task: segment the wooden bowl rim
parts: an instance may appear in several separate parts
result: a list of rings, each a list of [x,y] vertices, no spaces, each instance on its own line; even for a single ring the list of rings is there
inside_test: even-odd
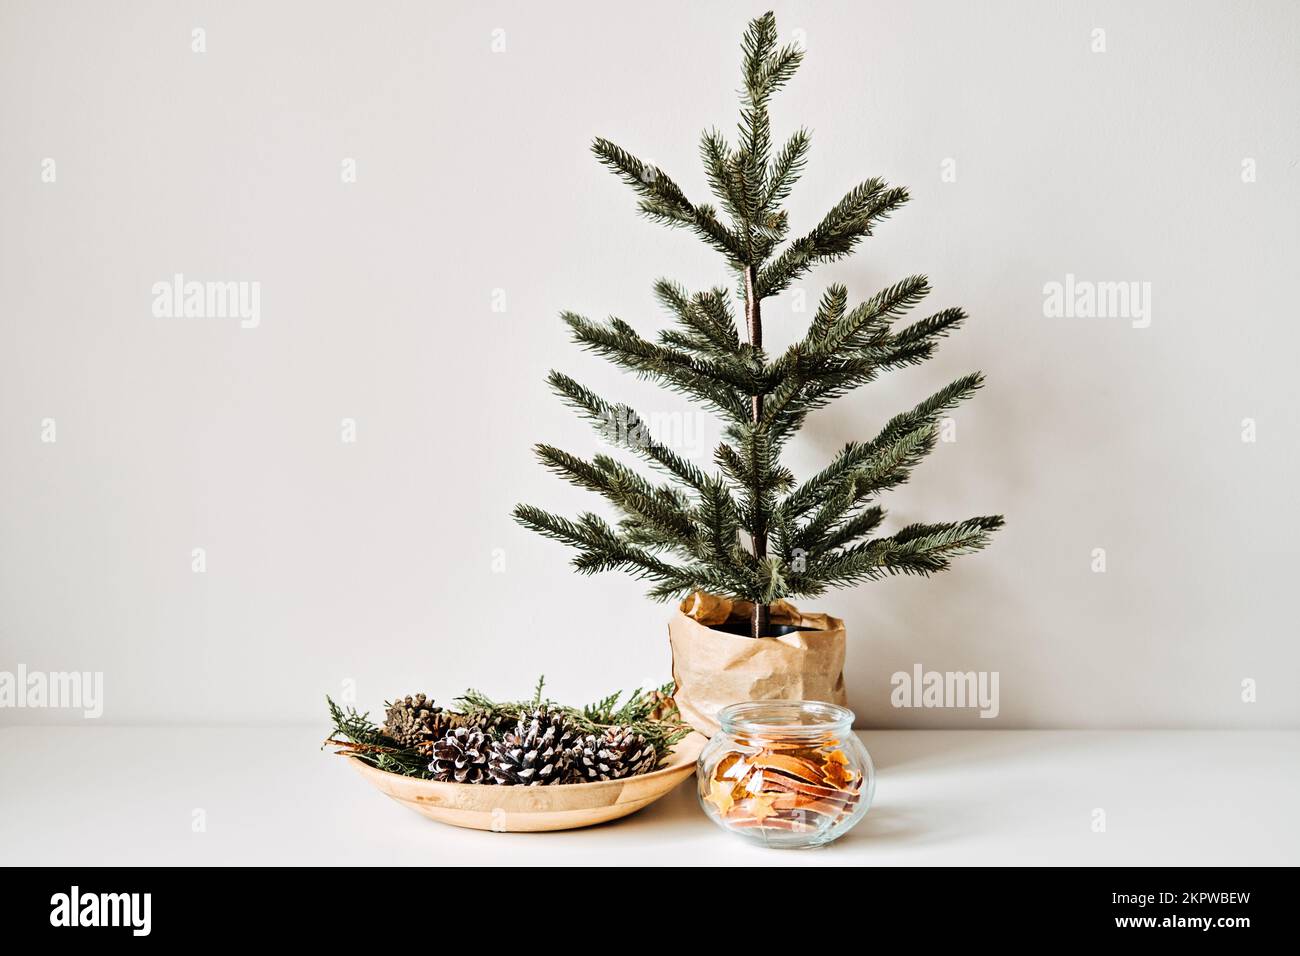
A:
[[[699,731],[693,731],[675,746],[668,764],[648,773],[607,781],[593,781],[570,784],[557,784],[545,785],[545,792],[572,791],[578,788],[621,787],[632,781],[647,781],[672,773],[678,773],[688,766],[694,766],[707,740]],[[424,785],[437,789],[442,788],[480,792],[486,788],[501,786],[494,784],[472,784],[433,780],[385,771],[365,761],[357,753],[337,752],[340,756],[352,759],[361,772],[385,778],[390,777],[409,786]],[[695,751],[688,757],[679,756],[687,742],[692,742]],[[526,787],[508,787],[505,789],[531,789]]]

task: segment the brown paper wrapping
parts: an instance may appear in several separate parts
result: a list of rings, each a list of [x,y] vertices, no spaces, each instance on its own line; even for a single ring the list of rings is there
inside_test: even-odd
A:
[[[674,697],[685,721],[708,737],[718,732],[717,712],[729,704],[752,700],[819,700],[842,705],[846,703],[843,669],[845,654],[845,631],[843,621],[825,614],[803,614],[784,600],[771,605],[771,624],[810,628],[780,636],[757,639],[716,630],[712,624],[747,622],[753,609],[750,603],[696,592],[685,600],[668,625],[676,689]]]

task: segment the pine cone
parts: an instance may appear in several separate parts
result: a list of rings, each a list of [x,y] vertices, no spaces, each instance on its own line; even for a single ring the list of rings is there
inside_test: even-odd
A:
[[[413,697],[409,695],[388,705],[383,733],[405,747],[413,747],[423,742],[440,739],[451,729],[453,715],[434,705],[433,701],[420,693]]]
[[[562,711],[551,709],[548,705],[544,704],[533,711],[532,715],[521,718],[516,727],[516,734],[522,734],[535,726],[542,731],[553,730],[558,746],[568,750],[577,738],[578,733],[569,716]]]
[[[603,736],[585,735],[579,738],[575,744],[573,754],[573,765],[576,777],[583,782],[603,781],[621,779],[650,771],[658,764],[656,749],[640,735],[628,728],[615,726],[608,729]]]
[[[575,735],[567,719],[542,706],[527,721],[520,720],[515,730],[491,745],[488,768],[494,782],[503,785],[522,785],[533,786],[566,782],[569,778],[572,760],[570,751]]]
[[[435,780],[462,783],[491,783],[488,774],[488,763],[490,739],[481,731],[465,727],[459,727],[431,745],[425,745],[432,759],[428,767]]]

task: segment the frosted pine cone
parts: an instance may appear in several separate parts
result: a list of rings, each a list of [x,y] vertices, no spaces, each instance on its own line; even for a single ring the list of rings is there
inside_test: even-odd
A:
[[[428,769],[436,780],[461,783],[490,783],[488,766],[490,739],[480,731],[461,726],[434,743],[429,749],[432,759]]]
[[[575,775],[581,782],[589,782],[621,779],[650,771],[658,764],[656,749],[642,737],[629,728],[616,726],[608,729],[603,736],[585,735],[577,740],[573,751]]]
[[[503,785],[544,785],[566,782],[572,762],[570,750],[574,737],[571,726],[562,714],[550,712],[543,706],[528,721],[521,720],[513,733],[507,733],[503,739],[492,744],[488,766],[489,772],[496,783]]]

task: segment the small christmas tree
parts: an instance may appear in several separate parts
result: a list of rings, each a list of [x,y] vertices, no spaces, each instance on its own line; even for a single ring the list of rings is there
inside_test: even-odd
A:
[[[743,39],[744,79],[738,145],[733,149],[717,131],[705,131],[700,148],[709,183],[727,219],[712,205],[692,203],[670,177],[603,138],[594,140],[593,153],[640,195],[639,211],[654,221],[690,230],[723,255],[736,277],[748,341],[741,340],[726,288],[693,294],[662,278],[654,291],[677,322],[651,342],[617,317],[599,323],[569,312],[563,316],[577,342],[617,364],[700,401],[725,422],[725,439],[713,456],[721,473],[708,473],[649,436],[641,416],[627,406],[609,403],[563,373],[551,371],[548,382],[561,399],[596,424],[609,441],[645,459],[670,481],[652,481],[605,454],[586,460],[544,443],[534,449],[545,467],[607,499],[620,513],[616,528],[591,512],[572,521],[527,504],[513,512],[519,523],[578,550],[573,563],[583,573],[620,569],[654,583],[649,595],[662,601],[698,590],[752,601],[751,637],[767,634],[770,603],[899,573],[927,575],[948,568],[951,557],[983,548],[1002,516],[975,517],[956,523],[912,524],[889,536],[873,537],[886,515],[874,499],[907,480],[910,470],[934,447],[937,418],[982,386],[980,373],[967,374],[890,421],[871,442],[849,442],[823,470],[801,482],[780,462],[780,453],[810,412],[887,371],[923,362],[967,316],[954,307],[900,327],[894,323],[929,293],[926,276],[910,276],[851,309],[843,285],[828,287],[805,335],[778,356],[763,347],[761,305],[817,265],[849,255],[874,226],[908,201],[907,192],[873,177],[850,191],[810,232],[787,243],[788,216],[781,206],[805,165],[810,136],[801,129],[773,154],[767,104],[801,64],[802,50],[778,46],[775,18],[770,12],[751,22]]]

